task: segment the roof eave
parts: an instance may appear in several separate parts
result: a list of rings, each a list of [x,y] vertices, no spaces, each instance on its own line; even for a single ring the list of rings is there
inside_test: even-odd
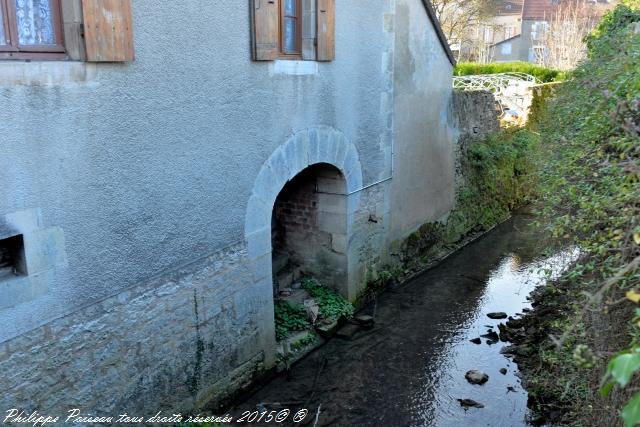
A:
[[[456,61],[452,51],[442,29],[441,25],[437,17],[434,9],[429,0],[422,0],[422,2],[437,34],[439,40],[451,64],[455,67],[456,65]]]

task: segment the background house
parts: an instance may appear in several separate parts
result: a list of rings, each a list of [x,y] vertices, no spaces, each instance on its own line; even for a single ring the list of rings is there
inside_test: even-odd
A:
[[[497,62],[512,61],[517,60],[541,64],[557,68],[572,68],[580,58],[584,49],[582,39],[593,27],[601,15],[616,2],[607,0],[588,1],[578,0],[523,0],[519,33],[511,38],[495,41],[492,47],[492,60]]]

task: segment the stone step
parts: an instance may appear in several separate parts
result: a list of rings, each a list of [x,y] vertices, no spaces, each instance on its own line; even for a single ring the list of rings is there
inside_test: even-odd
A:
[[[310,294],[306,290],[302,289],[281,288],[280,290],[279,299],[285,301],[296,304],[304,305],[305,300],[311,299]]]
[[[348,323],[336,332],[336,337],[346,340],[349,340],[353,338],[353,336],[357,333],[360,328],[360,326],[352,323]]]

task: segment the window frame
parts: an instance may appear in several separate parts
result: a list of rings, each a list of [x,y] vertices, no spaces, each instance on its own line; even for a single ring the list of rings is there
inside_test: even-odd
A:
[[[67,55],[64,43],[64,27],[62,19],[62,9],[61,0],[50,0],[52,13],[54,34],[55,34],[55,44],[51,45],[34,45],[22,46],[18,43],[16,0],[0,0],[0,5],[3,21],[5,25],[5,39],[0,46],[0,59],[66,59]],[[8,40],[10,44],[3,44],[7,42]]]
[[[302,0],[294,0],[296,5],[296,15],[294,16],[286,14],[286,0],[280,0],[279,37],[279,59],[302,60],[302,54],[303,14],[302,7]],[[285,50],[285,26],[286,18],[292,18],[292,17],[296,19],[296,35],[295,39],[296,45],[296,52],[288,53]]]

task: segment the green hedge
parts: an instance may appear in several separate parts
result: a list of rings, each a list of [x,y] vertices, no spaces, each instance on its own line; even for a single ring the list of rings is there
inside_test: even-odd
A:
[[[543,67],[533,64],[525,62],[516,62],[494,63],[486,64],[467,62],[462,62],[457,64],[453,74],[456,76],[477,75],[484,74],[493,74],[511,72],[520,72],[532,75],[539,79],[543,83],[562,81],[566,80],[566,74],[560,71]]]

